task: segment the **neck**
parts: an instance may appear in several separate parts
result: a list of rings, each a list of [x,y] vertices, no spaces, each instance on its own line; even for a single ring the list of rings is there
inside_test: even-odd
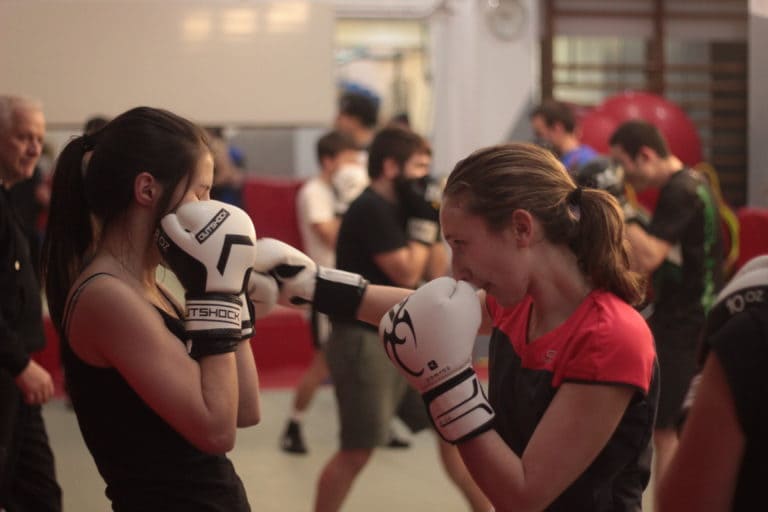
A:
[[[565,154],[578,148],[580,144],[577,138],[572,135],[567,135],[563,140],[560,145],[559,149],[561,154]]]
[[[371,183],[370,186],[372,190],[389,201],[392,202],[396,202],[397,200],[394,184],[392,181],[383,178],[379,178]]]
[[[318,175],[319,178],[326,183],[332,183],[332,178],[335,172],[335,170],[333,169],[329,169],[325,168],[327,169],[321,169],[320,173]]]
[[[671,176],[685,167],[683,163],[674,155],[671,155],[661,160],[658,169],[656,177],[653,181],[653,185],[657,187],[661,186],[667,182]]]
[[[360,149],[364,149],[369,146],[373,138],[373,131],[366,128],[360,128],[354,135],[355,142]]]
[[[562,245],[541,244],[542,249],[535,256],[539,271],[533,275],[529,292],[534,302],[529,328],[529,339],[535,339],[559,326],[569,318],[593,289],[588,279],[579,268],[576,257],[569,249]]]
[[[117,225],[107,232],[102,233],[96,253],[96,258],[104,259],[121,275],[136,282],[143,288],[149,290],[154,290],[156,282],[155,275],[157,264],[154,260],[154,252],[147,241],[152,239],[147,232],[146,228],[130,229],[121,229]]]

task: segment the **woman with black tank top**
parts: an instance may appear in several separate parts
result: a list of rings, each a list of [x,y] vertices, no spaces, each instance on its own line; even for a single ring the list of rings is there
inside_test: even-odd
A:
[[[172,217],[178,226],[190,220],[181,211],[207,204],[226,212],[225,235],[232,224],[255,242],[252,224],[242,210],[208,200],[213,177],[213,161],[204,133],[194,124],[167,111],[142,107],[125,112],[94,134],[73,139],[60,155],[54,175],[49,222],[44,250],[45,283],[50,312],[60,335],[68,388],[83,437],[106,484],[106,493],[115,511],[249,511],[245,489],[225,453],[233,448],[236,428],[256,424],[260,416],[258,378],[249,343],[243,333],[240,314],[246,303],[239,295],[249,270],[236,267],[235,288],[219,285],[193,289],[193,281],[206,271],[201,254],[188,249],[186,257],[198,264],[193,273],[179,265],[180,258],[164,256],[187,290],[187,313],[154,278],[162,257],[158,247],[158,225]],[[226,293],[230,304],[237,304],[236,329],[218,330],[190,321],[190,295],[196,291],[199,298],[214,300],[214,292]],[[166,240],[176,251],[180,229]],[[234,252],[248,250],[247,245],[235,246]],[[242,251],[243,260],[253,255]],[[209,236],[215,245],[218,234]]]

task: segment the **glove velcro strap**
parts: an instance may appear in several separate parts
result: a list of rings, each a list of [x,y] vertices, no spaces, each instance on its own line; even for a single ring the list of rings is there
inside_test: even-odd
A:
[[[240,339],[242,332],[242,319],[241,312],[242,304],[237,295],[221,294],[208,294],[201,296],[186,296],[186,310],[185,327],[188,335],[194,339],[214,339],[227,338]]]
[[[316,310],[332,317],[349,318],[355,318],[357,312],[368,284],[368,281],[359,274],[318,266],[313,304]]]
[[[407,222],[406,231],[409,239],[429,245],[431,245],[438,240],[440,232],[439,223],[430,220],[418,218],[410,218]]]
[[[492,428],[495,414],[489,403],[473,368],[467,369],[423,394],[423,398],[426,404],[435,429],[445,441],[456,444],[470,439]]]
[[[245,303],[242,310],[243,314],[241,325],[241,335],[240,337],[241,341],[249,340],[254,334],[255,329],[254,328],[255,308],[253,304],[249,299],[244,297],[243,299]],[[245,313],[246,308],[248,313],[245,319]]]

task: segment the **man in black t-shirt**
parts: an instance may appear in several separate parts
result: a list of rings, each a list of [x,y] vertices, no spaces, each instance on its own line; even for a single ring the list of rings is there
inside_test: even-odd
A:
[[[422,280],[443,275],[447,269],[447,258],[443,244],[439,240],[438,203],[428,201],[433,186],[428,177],[431,155],[430,148],[422,137],[403,128],[391,127],[377,133],[369,148],[368,171],[372,183],[351,204],[343,218],[338,237],[336,251],[336,268],[360,274],[372,284],[376,284],[415,288]],[[392,417],[398,416],[413,432],[429,427],[430,420],[420,395],[411,388],[389,361],[381,345],[376,327],[357,321],[333,319],[333,330],[326,349],[326,356],[336,395],[341,429],[340,448],[325,465],[318,482],[315,511],[334,511],[340,509],[353,482],[368,461],[374,449],[388,441]],[[492,507],[469,475],[455,448],[441,441],[441,449],[447,472],[463,493],[474,511],[487,511]]]
[[[633,269],[652,277],[653,312],[647,321],[654,335],[660,368],[661,390],[654,438],[655,454],[654,477],[658,483],[678,444],[676,426],[685,394],[696,369],[696,351],[707,311],[713,305],[722,281],[722,238],[717,204],[706,179],[696,171],[685,167],[679,159],[669,152],[667,144],[657,128],[647,122],[634,120],[623,123],[610,138],[612,157],[624,167],[626,180],[639,192],[652,187],[659,188],[659,197],[647,231],[635,223],[627,224],[626,234],[632,248],[631,255]]]

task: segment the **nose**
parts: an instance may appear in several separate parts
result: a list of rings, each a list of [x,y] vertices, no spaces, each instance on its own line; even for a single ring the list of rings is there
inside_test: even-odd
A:
[[[36,140],[31,142],[27,146],[27,155],[31,157],[36,157],[42,154],[42,142]]]

